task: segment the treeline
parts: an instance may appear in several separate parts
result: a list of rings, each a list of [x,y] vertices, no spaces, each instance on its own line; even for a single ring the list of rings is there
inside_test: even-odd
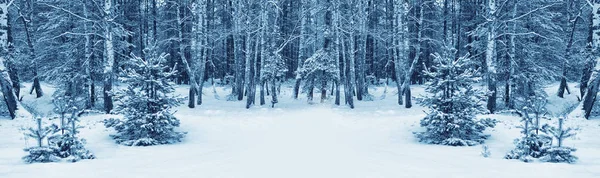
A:
[[[582,85],[580,94],[585,102],[588,117],[596,95],[584,95],[588,89],[596,94],[597,82],[587,88],[596,62],[595,52],[597,36],[593,21],[599,2],[583,0],[284,0],[10,0],[0,0],[2,11],[2,54],[7,70],[3,70],[2,90],[12,115],[18,107],[18,98],[25,93],[20,91],[20,81],[33,81],[32,91],[39,97],[44,94],[40,86],[40,80],[59,86],[59,94],[74,97],[88,108],[101,107],[108,113],[113,109],[113,87],[126,67],[123,61],[138,57],[144,60],[151,54],[168,54],[166,64],[179,72],[171,79],[177,83],[190,85],[188,106],[192,108],[202,104],[203,84],[210,79],[219,79],[233,88],[229,100],[246,100],[246,108],[267,103],[266,90],[275,91],[284,81],[295,80],[294,97],[305,93],[311,101],[318,92],[322,101],[333,91],[336,104],[346,104],[353,109],[355,100],[372,100],[368,87],[387,80],[397,81],[398,103],[408,108],[412,106],[410,84],[421,84],[433,79],[425,73],[435,69],[434,54],[457,59],[464,57],[478,62],[472,67],[477,69],[488,88],[487,109],[491,112],[518,107],[527,98],[542,95],[540,87],[548,82],[562,80],[562,85],[558,93],[562,97],[565,91],[571,92],[566,85],[566,81],[580,81]],[[269,97],[272,107],[278,102],[277,92],[271,92]]]

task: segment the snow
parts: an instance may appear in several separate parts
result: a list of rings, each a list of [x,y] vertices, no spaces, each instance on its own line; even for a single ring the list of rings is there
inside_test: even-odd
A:
[[[178,144],[147,147],[130,147],[117,145],[108,135],[114,131],[105,128],[99,121],[113,116],[105,115],[90,115],[81,119],[85,128],[81,130],[81,136],[88,140],[87,147],[99,158],[73,163],[24,164],[20,159],[25,153],[22,149],[33,144],[33,140],[24,139],[20,128],[33,124],[33,119],[0,120],[0,178],[50,177],[78,178],[137,177],[143,178],[182,177],[241,177],[260,178],[303,177],[343,178],[362,177],[422,177],[429,178],[446,177],[475,178],[487,177],[492,178],[524,177],[591,178],[600,176],[600,119],[584,120],[567,120],[567,125],[581,128],[576,138],[565,140],[565,146],[572,146],[579,149],[575,154],[581,159],[576,164],[530,163],[503,159],[504,154],[514,147],[513,140],[519,136],[519,118],[507,115],[481,116],[495,118],[501,121],[496,128],[488,130],[492,136],[487,144],[492,155],[488,158],[481,157],[482,146],[454,147],[422,144],[417,142],[412,132],[420,131],[419,120],[425,116],[422,106],[406,109],[396,104],[396,97],[388,97],[380,101],[356,103],[356,109],[351,110],[346,107],[333,105],[331,100],[324,104],[307,104],[305,98],[292,99],[292,85],[284,85],[279,102],[274,108],[257,106],[247,110],[244,101],[236,102],[216,100],[211,91],[206,93],[204,105],[189,110],[184,103],[175,115],[182,121],[180,131],[189,132],[183,142]],[[35,101],[40,108],[51,106],[47,97]],[[423,86],[413,86],[414,97],[423,94]],[[179,86],[176,91],[184,97],[188,90],[188,86]],[[230,92],[230,88],[217,88],[218,95],[225,96]],[[383,93],[383,88],[371,88],[369,92],[378,96]],[[25,96],[24,103],[32,103],[34,97]],[[562,102],[558,98],[550,102]],[[575,99],[569,96],[565,100]]]

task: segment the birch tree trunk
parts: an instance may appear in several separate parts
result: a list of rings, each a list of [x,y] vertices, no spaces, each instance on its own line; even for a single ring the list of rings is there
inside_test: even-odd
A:
[[[242,46],[244,39],[244,37],[241,32],[242,32],[243,19],[242,16],[242,4],[240,0],[235,0],[233,5],[234,7],[234,12],[233,16],[234,20],[234,28],[233,32],[234,44],[234,65],[235,83],[236,87],[235,96],[237,96],[237,100],[239,101],[243,100],[244,94],[244,82],[245,84],[244,77],[244,57],[242,54]]]
[[[9,57],[7,48],[8,42],[8,31],[6,31],[10,28],[8,25],[8,19],[9,13],[8,15],[9,0],[0,0],[0,41],[1,49],[0,47],[1,52],[0,61],[0,85],[4,99],[11,117],[13,120],[16,116],[16,111],[18,108],[18,101],[16,96],[14,92],[13,85],[11,80],[7,69],[5,63],[8,59],[5,57]]]
[[[486,79],[488,87],[489,94],[487,102],[487,109],[491,112],[489,113],[494,113],[496,108],[496,99],[497,95],[496,80],[496,38],[496,15],[497,9],[496,4],[496,0],[488,0],[488,12],[489,10],[488,16],[489,20],[487,36],[486,55]]]
[[[300,19],[301,17],[300,27],[299,46],[298,51],[299,49],[298,56],[298,62],[297,60],[298,65],[296,71],[296,79],[294,87],[293,95],[294,99],[297,99],[299,95],[300,91],[300,87],[302,79],[302,77],[299,71],[301,70],[304,60],[308,57],[306,53],[307,52],[306,45],[306,39],[305,35],[309,34],[307,32],[306,25],[310,14],[307,3],[309,3],[305,0],[302,0],[301,5],[302,7],[300,11]]]
[[[7,29],[7,39],[8,53],[5,58],[6,60],[5,64],[9,74],[10,79],[11,79],[14,92],[17,99],[19,98],[20,94],[20,80],[19,78],[17,69],[14,62],[15,47],[14,46],[14,38],[12,34],[11,21],[11,17],[9,14],[7,17]]]
[[[356,77],[355,66],[355,55],[354,50],[355,52],[355,47],[354,34],[350,33],[348,41],[349,41],[348,50],[347,68],[349,69],[349,73],[347,73],[346,77],[348,81],[348,85],[344,87],[348,87],[347,97],[351,108],[354,108],[354,104],[355,86]]]
[[[358,25],[358,30],[356,39],[357,47],[357,57],[356,55],[357,62],[357,66],[350,66],[357,68],[357,82],[356,86],[357,96],[357,100],[361,101],[368,94],[366,80],[366,73],[365,69],[366,65],[366,37],[367,39],[366,30],[366,20],[367,16],[366,5],[364,0],[360,0],[358,4],[358,13],[357,17]]]
[[[516,60],[516,52],[517,48],[516,43],[516,36],[511,34],[510,39],[510,44],[509,63],[507,64],[508,70],[508,74],[507,79],[505,85],[505,94],[504,99],[505,105],[509,108],[514,108],[511,98],[511,86],[513,72],[512,67],[513,69],[511,62]],[[517,14],[518,6],[518,1],[515,1],[515,5],[514,5],[512,14],[512,18],[516,18]],[[511,25],[511,30],[513,33],[517,33],[517,23],[513,23],[512,27]]]
[[[212,26],[211,20],[212,18],[213,9],[212,0],[200,0],[200,16],[202,26],[201,30],[202,34],[201,39],[202,37],[202,46],[200,46],[202,50],[202,55],[198,64],[199,68],[197,81],[199,86],[197,96],[197,105],[202,105],[203,101],[203,92],[204,80],[206,77],[207,72],[206,69],[206,65],[208,61],[210,54],[209,47],[209,40],[210,38],[209,33]],[[213,86],[214,88],[214,81]]]
[[[95,91],[95,82],[93,78],[92,69],[93,66],[91,60],[93,60],[92,57],[92,45],[93,47],[92,41],[90,35],[88,35],[90,32],[88,25],[89,22],[85,21],[83,22],[85,37],[85,42],[84,46],[85,60],[88,61],[88,65],[86,67],[85,71],[88,78],[87,77],[89,88],[89,97],[87,107],[89,109],[93,108],[95,105],[96,100]],[[82,5],[83,12],[84,17],[87,18],[89,17],[89,13],[87,9],[87,2],[84,1]]]
[[[408,70],[405,73],[405,77],[403,82],[402,91],[404,92],[405,98],[405,108],[412,108],[411,93],[410,86],[412,83],[411,77],[420,60],[421,47],[422,37],[423,14],[424,4],[420,4],[420,8],[418,16],[418,21],[416,26],[417,36],[417,44],[414,45],[415,51],[415,56],[413,59],[411,64],[406,66],[409,66]]]
[[[263,65],[264,67],[264,62],[267,56],[267,54],[265,50],[265,46],[266,44],[265,39],[267,24],[266,14],[265,10],[262,10],[260,15],[261,21],[261,27],[260,42],[261,68],[261,70]],[[264,72],[261,71],[259,76],[260,82],[259,80],[260,86],[260,105],[264,105],[265,103],[265,88],[266,82],[264,78]]]
[[[348,54],[346,54],[347,49],[345,40],[343,38],[341,44],[342,51],[342,55],[344,58],[345,77],[344,78],[345,82],[344,87],[345,103],[348,104],[351,109],[355,108],[354,107],[354,100],[352,92],[353,92],[353,85],[352,83],[354,74],[350,71],[352,70],[350,66],[354,62],[350,62],[354,59],[350,59],[350,55],[352,55],[352,52],[348,52]]]
[[[190,88],[189,87],[188,106],[190,108],[195,108],[196,102],[195,100],[198,89],[198,86],[196,81],[195,72],[192,68],[191,60],[186,57],[185,53],[184,34],[183,34],[185,22],[183,21],[184,15],[182,8],[181,4],[178,4],[177,11],[177,26],[179,29],[177,30],[179,43],[178,44],[180,59],[186,73],[188,77]],[[194,27],[196,31],[198,27]],[[199,46],[194,46],[195,49]],[[196,24],[196,26],[198,25],[200,24]]]
[[[407,46],[400,41],[406,41],[406,36],[409,33],[404,33],[404,28],[406,19],[405,18],[406,13],[408,6],[400,0],[394,0],[394,15],[395,23],[393,45],[393,49],[394,65],[396,81],[398,93],[398,104],[403,106],[403,94],[404,94],[402,85],[402,81],[404,78],[402,74],[403,69],[401,56],[405,56]]]
[[[333,23],[332,25],[334,33],[335,40],[335,44],[333,44],[333,51],[332,49],[333,56],[336,62],[337,74],[336,73],[337,79],[336,78],[331,86],[335,85],[335,103],[336,105],[340,105],[340,80],[342,76],[341,77],[340,66],[340,55],[339,51],[340,35],[339,28],[340,30],[339,21],[340,17],[339,12],[340,1],[336,0],[334,6],[334,10]],[[333,93],[333,89],[332,87],[332,91]]]
[[[251,39],[251,35],[249,30],[246,30],[246,34],[247,38],[245,42],[245,52],[246,50],[245,59],[245,80],[248,82],[246,90],[247,100],[246,106],[247,110],[253,103],[255,98],[255,94],[252,88],[255,87],[254,77],[252,68],[254,67],[253,63],[252,62],[252,55],[251,50],[252,52]],[[250,25],[250,21],[246,21],[246,26]]]
[[[112,111],[113,107],[112,90],[114,77],[113,67],[115,60],[115,56],[113,42],[112,21],[112,0],[105,0],[104,3],[104,34],[104,59],[105,57],[104,66],[104,89],[103,93],[104,101],[104,108],[106,113],[110,113]]]

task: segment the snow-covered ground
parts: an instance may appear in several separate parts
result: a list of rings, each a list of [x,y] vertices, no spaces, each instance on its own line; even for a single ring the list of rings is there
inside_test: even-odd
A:
[[[454,147],[422,144],[416,141],[412,133],[421,130],[418,123],[424,115],[425,108],[417,106],[411,109],[406,109],[396,104],[395,90],[390,88],[385,99],[372,102],[357,102],[356,109],[332,105],[330,100],[324,104],[308,104],[304,98],[297,100],[291,99],[291,89],[283,87],[279,102],[274,109],[266,106],[244,109],[245,102],[234,102],[215,99],[211,88],[207,86],[204,105],[191,110],[183,104],[175,115],[181,120],[181,131],[188,132],[184,142],[173,145],[145,147],[128,147],[115,144],[108,135],[113,131],[104,128],[100,121],[112,116],[104,115],[95,115],[82,118],[85,127],[80,135],[88,140],[87,147],[97,155],[97,159],[71,163],[24,164],[21,160],[24,147],[32,145],[35,141],[25,139],[20,128],[32,125],[32,119],[20,119],[16,120],[0,119],[0,178],[58,177],[65,178],[135,178],[188,177],[192,178],[225,177],[246,178],[287,178],[291,177],[314,178],[350,178],[383,177],[387,178],[410,177],[436,178],[440,177],[481,178],[549,177],[558,178],[589,178],[600,177],[600,119],[587,121],[578,119],[569,119],[567,124],[581,128],[576,139],[566,140],[566,145],[578,148],[576,154],[581,159],[575,164],[527,163],[502,158],[513,146],[513,140],[519,136],[519,118],[505,115],[487,115],[502,122],[488,132],[493,136],[487,143],[492,154],[488,159],[481,156],[481,146],[469,147]],[[48,96],[37,100],[35,106],[51,109]],[[383,88],[373,88],[369,91],[379,100],[383,92]],[[223,88],[217,88],[219,98],[224,99],[228,91]],[[416,96],[423,93],[423,87],[414,86]],[[177,91],[183,95],[188,91],[183,85]],[[34,99],[28,95],[24,101],[31,103]],[[552,97],[550,102],[566,102]],[[574,96],[567,96],[567,101],[574,100]],[[554,86],[548,91],[555,91]],[[561,107],[548,108],[554,110]]]

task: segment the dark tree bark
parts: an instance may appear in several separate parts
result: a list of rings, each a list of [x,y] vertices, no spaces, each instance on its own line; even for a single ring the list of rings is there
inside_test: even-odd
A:
[[[36,97],[37,98],[39,98],[43,96],[43,92],[41,86],[38,74],[38,64],[34,46],[32,30],[29,23],[32,19],[34,11],[32,1],[26,1],[28,7],[27,8],[31,11],[27,16],[29,17],[25,17],[23,14],[20,18],[23,24],[25,31],[25,33],[29,56],[29,59],[33,62],[33,66],[32,70],[34,78],[33,79],[33,84],[31,89],[29,93],[32,94],[35,89]]]
[[[20,97],[20,80],[16,66],[13,60],[14,56],[13,55],[15,51],[14,44],[14,40],[12,32],[11,23],[11,17],[9,14],[7,17],[7,24],[8,28],[6,29],[7,31],[8,52],[8,57],[6,62],[6,66],[12,83],[12,87],[14,91],[15,95],[17,99]]]
[[[584,117],[587,119],[589,119],[592,110],[595,103],[598,91],[598,89],[600,86],[600,77],[595,77],[590,83],[589,87],[588,85],[587,93],[583,98],[583,103]]]
[[[262,82],[261,80],[260,91],[260,105],[264,105],[265,103],[265,84],[264,79]]]
[[[275,104],[279,102],[278,101],[276,89],[276,83],[275,85],[276,79],[272,79],[271,82],[272,82],[271,85],[271,96],[272,98],[271,103],[271,107],[274,108]]]

